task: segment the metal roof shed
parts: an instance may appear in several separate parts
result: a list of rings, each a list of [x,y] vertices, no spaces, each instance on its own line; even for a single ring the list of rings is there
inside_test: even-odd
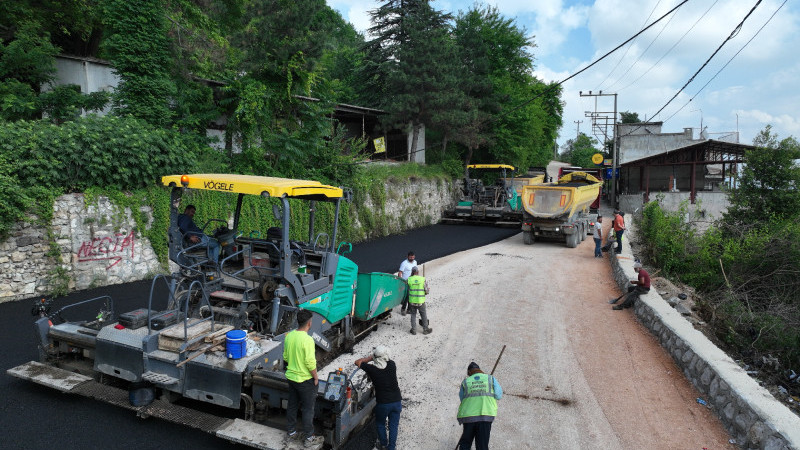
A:
[[[620,176],[622,193],[627,194],[644,193],[644,201],[649,201],[650,191],[665,192],[690,191],[691,204],[695,203],[697,190],[714,191],[724,186],[729,188],[735,186],[739,165],[743,163],[745,150],[755,148],[749,145],[712,140],[707,140],[695,144],[632,161],[621,165]],[[698,165],[703,169],[698,171]]]

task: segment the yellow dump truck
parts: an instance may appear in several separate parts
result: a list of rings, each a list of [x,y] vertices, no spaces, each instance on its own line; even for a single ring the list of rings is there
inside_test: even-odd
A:
[[[574,172],[561,177],[557,182],[526,185],[522,187],[522,196],[523,216],[522,227],[524,244],[530,245],[539,239],[545,238],[565,240],[568,247],[574,248],[585,238],[596,215],[589,213],[590,204],[597,198],[601,185],[600,180],[584,172]]]

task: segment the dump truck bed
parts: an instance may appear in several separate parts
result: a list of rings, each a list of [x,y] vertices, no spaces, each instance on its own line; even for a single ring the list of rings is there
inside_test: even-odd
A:
[[[596,178],[583,172],[575,172],[563,176],[558,182],[527,185],[522,187],[522,204],[525,211],[531,217],[541,219],[558,219],[571,217],[577,212],[586,210],[597,197],[602,184]]]

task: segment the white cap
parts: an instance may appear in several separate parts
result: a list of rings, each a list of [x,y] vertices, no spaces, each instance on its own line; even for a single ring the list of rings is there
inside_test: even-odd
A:
[[[373,349],[373,363],[377,368],[382,369],[386,367],[387,363],[390,359],[389,350],[386,346],[380,345]]]
[[[634,263],[633,267],[634,269],[638,269],[642,268],[642,264],[638,261]]]

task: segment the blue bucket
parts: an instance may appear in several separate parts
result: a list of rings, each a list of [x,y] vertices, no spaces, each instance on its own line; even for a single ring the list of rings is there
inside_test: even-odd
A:
[[[247,333],[243,330],[233,330],[226,333],[226,347],[227,357],[230,359],[239,359],[246,355],[246,337]]]

